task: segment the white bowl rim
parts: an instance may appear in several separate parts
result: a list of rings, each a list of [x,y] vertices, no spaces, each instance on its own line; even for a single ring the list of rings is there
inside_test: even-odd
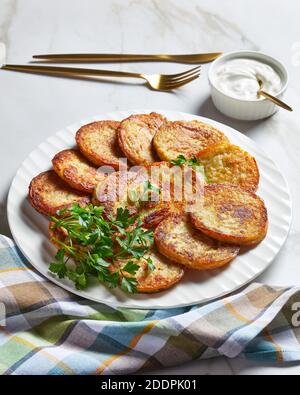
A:
[[[251,103],[260,103],[269,100],[265,98],[261,100],[257,100],[239,99],[231,96],[225,93],[215,86],[213,82],[212,75],[213,68],[215,67],[216,63],[220,63],[223,60],[234,55],[238,56],[239,55],[244,55],[248,54],[253,56],[258,55],[264,56],[269,66],[268,60],[274,62],[281,70],[285,76],[286,80],[281,89],[278,93],[273,96],[278,97],[286,91],[289,81],[289,73],[287,69],[283,63],[277,59],[272,56],[260,51],[246,50],[239,50],[237,51],[233,51],[224,53],[215,60],[213,62],[210,66],[208,73],[208,78],[211,85],[221,94],[227,98],[229,98],[234,101],[238,102]]]

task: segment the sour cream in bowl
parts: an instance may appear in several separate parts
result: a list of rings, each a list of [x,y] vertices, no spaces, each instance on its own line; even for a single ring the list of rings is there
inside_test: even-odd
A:
[[[265,118],[273,114],[278,110],[277,106],[263,97],[258,95],[259,87],[258,79],[262,81],[263,85],[263,90],[278,98],[282,98],[288,83],[288,74],[286,68],[277,60],[267,55],[253,51],[237,51],[222,56],[213,63],[209,71],[209,80],[211,88],[212,99],[215,105],[221,112],[230,117],[242,120],[255,120]]]

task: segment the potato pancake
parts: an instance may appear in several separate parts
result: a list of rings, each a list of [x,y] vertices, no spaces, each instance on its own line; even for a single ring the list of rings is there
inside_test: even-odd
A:
[[[105,179],[105,175],[96,170],[98,169],[91,165],[81,153],[77,150],[71,149],[67,149],[56,154],[52,161],[53,167],[58,176],[75,189],[89,193],[93,193],[94,190],[97,184]]]
[[[29,188],[29,200],[34,208],[41,213],[49,216],[53,216],[57,215],[57,211],[71,206],[76,203],[83,207],[90,203],[90,198],[89,194],[77,191],[73,189],[60,178],[53,170],[49,170],[38,175],[31,182]]]
[[[169,217],[161,222],[154,232],[154,237],[155,243],[160,253],[161,253],[170,259],[187,267],[193,269],[201,270],[214,269],[225,265],[234,259],[237,255],[239,251],[239,247],[234,245],[224,244],[212,239],[196,229],[191,225],[190,220],[187,215],[177,215]]]
[[[166,120],[162,115],[155,113],[151,113],[149,114],[141,114],[133,115],[122,121],[118,133],[119,146],[131,163],[137,165],[148,165],[158,160],[152,146],[152,141],[154,136],[158,129]]]
[[[259,170],[255,159],[248,153],[237,146],[229,144],[219,144],[217,145],[211,146],[201,151],[197,156],[203,166],[204,166],[205,174],[209,183],[218,184],[229,184],[238,185],[244,189],[248,189],[252,191],[256,191],[259,183]]]
[[[182,155],[188,159],[197,154],[206,147],[222,142],[230,142],[222,132],[211,126],[202,122],[196,121],[175,121],[173,122],[166,122],[161,126],[155,135],[153,142],[154,147],[159,157],[163,160],[169,161],[176,159],[180,155]]]
[[[135,276],[137,280],[137,291],[140,293],[152,293],[165,290],[173,286],[181,280],[184,274],[184,268],[171,261],[156,251],[153,250],[140,259],[133,259],[119,260],[113,264],[115,270],[124,267],[129,260],[140,266]],[[151,259],[153,267],[152,271],[150,270],[147,259]]]
[[[118,135],[117,131],[119,127],[120,123],[116,121],[105,120],[88,124],[81,127],[76,134],[76,141],[79,148],[83,155],[92,162],[95,166],[111,166],[118,170],[119,167],[119,160],[123,155],[118,144]]]
[[[267,210],[262,199],[252,192],[244,190],[238,186],[217,184],[205,185],[204,192],[204,206],[201,210],[191,213],[191,219],[195,227],[204,233],[213,238],[224,242],[242,245],[251,245],[259,243],[266,236],[268,227],[268,219]]]

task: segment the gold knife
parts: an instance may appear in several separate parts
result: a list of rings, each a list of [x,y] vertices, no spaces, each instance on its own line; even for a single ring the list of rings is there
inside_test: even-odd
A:
[[[140,62],[145,61],[168,62],[172,62],[194,64],[205,63],[210,62],[214,60],[220,56],[222,52],[216,53],[192,54],[181,55],[153,54],[50,54],[34,55],[32,59],[37,59],[46,61],[57,62],[132,62],[136,61]]]

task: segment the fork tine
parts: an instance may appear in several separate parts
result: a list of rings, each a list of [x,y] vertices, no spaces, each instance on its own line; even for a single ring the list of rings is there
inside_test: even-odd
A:
[[[200,71],[196,71],[191,73],[190,73],[181,77],[178,77],[174,79],[173,78],[169,78],[163,79],[163,82],[166,83],[178,83],[182,82],[187,79],[197,75],[200,75],[201,73]]]
[[[176,80],[162,80],[161,83],[166,86],[170,86],[180,84],[186,81],[187,81],[192,78],[197,77],[197,78],[202,74],[198,73],[195,73],[197,74],[193,74],[185,78],[183,78]]]
[[[193,68],[180,73],[174,74],[165,75],[163,76],[174,78],[180,77],[186,75],[199,69],[201,69],[201,65],[197,65],[199,66]]]
[[[170,84],[166,84],[161,86],[160,90],[172,90],[178,88],[187,84],[199,78],[200,74],[197,74],[197,75],[182,81],[178,83]]]

